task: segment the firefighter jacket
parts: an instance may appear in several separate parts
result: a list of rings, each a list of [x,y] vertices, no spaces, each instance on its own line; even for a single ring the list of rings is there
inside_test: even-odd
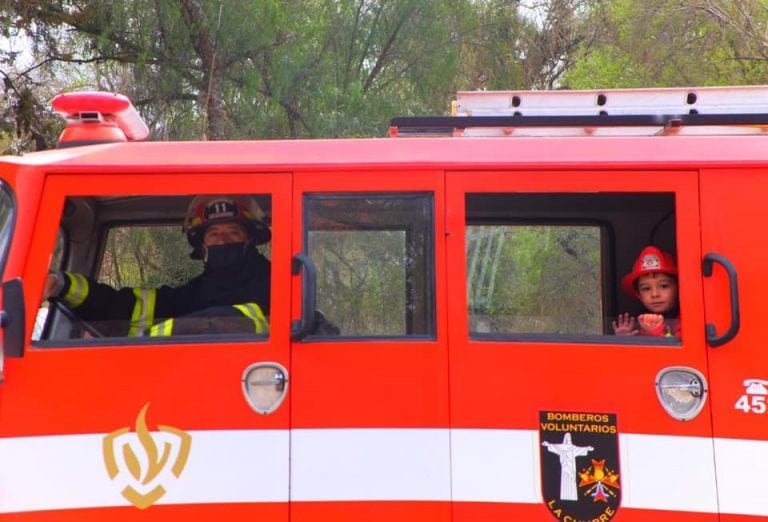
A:
[[[268,329],[270,286],[270,262],[256,251],[248,257],[248,262],[236,270],[213,272],[207,270],[180,287],[163,286],[156,288],[123,288],[118,290],[76,273],[64,272],[64,285],[54,298],[60,300],[79,317],[88,322],[120,321],[121,335],[137,336],[148,335],[167,335],[185,333],[200,333],[200,326],[210,322],[210,316],[228,317],[224,324],[233,324],[244,317],[249,320],[254,333],[265,333]],[[181,331],[178,327],[183,316],[185,326]]]

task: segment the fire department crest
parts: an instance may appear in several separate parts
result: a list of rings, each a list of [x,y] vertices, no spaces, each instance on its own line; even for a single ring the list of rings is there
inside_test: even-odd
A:
[[[167,426],[157,425],[158,431],[150,432],[146,422],[146,414],[149,404],[146,404],[138,414],[135,432],[131,432],[129,427],[122,428],[107,435],[103,441],[103,454],[105,464],[109,477],[121,487],[121,494],[137,508],[144,509],[152,505],[164,495],[169,484],[179,478],[186,464],[191,444],[191,435],[181,430]]]
[[[661,262],[659,256],[655,254],[648,254],[643,256],[641,262],[641,270],[655,270],[661,268]]]
[[[617,512],[620,501],[620,480],[618,450],[618,434],[615,414],[575,412],[540,412],[540,455],[543,497],[546,505],[557,520],[591,520],[610,521]]]

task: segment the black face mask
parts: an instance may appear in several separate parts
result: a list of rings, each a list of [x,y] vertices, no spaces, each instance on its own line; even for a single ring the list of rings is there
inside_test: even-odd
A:
[[[247,243],[231,243],[227,244],[204,247],[204,254],[205,272],[209,274],[215,274],[230,273],[242,269],[246,261],[246,257]]]

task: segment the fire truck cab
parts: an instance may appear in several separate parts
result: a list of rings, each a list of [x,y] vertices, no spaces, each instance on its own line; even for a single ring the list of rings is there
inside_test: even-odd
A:
[[[768,220],[768,87],[759,86],[550,92],[460,92],[448,118],[393,118],[389,137],[366,139],[188,142],[148,142],[149,131],[127,97],[93,92],[60,95],[53,107],[69,121],[57,149],[0,159],[0,241],[2,369],[0,388],[0,513],[13,520],[254,519],[277,521],[491,520],[628,521],[747,521],[768,516],[763,484],[768,468],[768,354],[760,334],[767,286],[768,247],[759,227]],[[157,287],[183,285],[204,270],[181,230],[192,200],[199,195],[250,198],[262,211],[272,239],[256,248],[269,262],[269,306],[262,331],[227,330],[211,318],[192,317],[193,328],[170,335],[150,335],[149,324],[133,329],[130,317],[87,318],[75,305],[43,299],[49,273],[71,273],[86,285],[104,284],[138,296]],[[644,313],[627,275],[660,261],[638,257],[649,244],[675,257],[680,330],[660,336],[614,334],[616,321]]]

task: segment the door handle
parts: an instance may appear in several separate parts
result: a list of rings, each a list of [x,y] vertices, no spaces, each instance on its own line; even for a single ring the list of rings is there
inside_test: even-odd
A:
[[[712,323],[706,323],[705,328],[705,332],[707,343],[714,348],[722,345],[734,338],[738,333],[740,326],[740,314],[738,292],[738,286],[736,270],[731,262],[723,256],[715,253],[709,253],[704,256],[702,266],[702,272],[705,277],[710,277],[713,272],[713,267],[714,263],[720,264],[725,270],[729,279],[730,311],[731,319],[729,327],[724,334],[718,336],[716,332],[716,326]]]
[[[292,341],[298,341],[304,338],[313,331],[315,323],[316,297],[316,268],[311,258],[302,252],[294,256],[292,262],[292,270],[293,276],[303,272],[302,289],[302,305],[301,316],[299,320],[293,320],[291,327],[291,337]]]

